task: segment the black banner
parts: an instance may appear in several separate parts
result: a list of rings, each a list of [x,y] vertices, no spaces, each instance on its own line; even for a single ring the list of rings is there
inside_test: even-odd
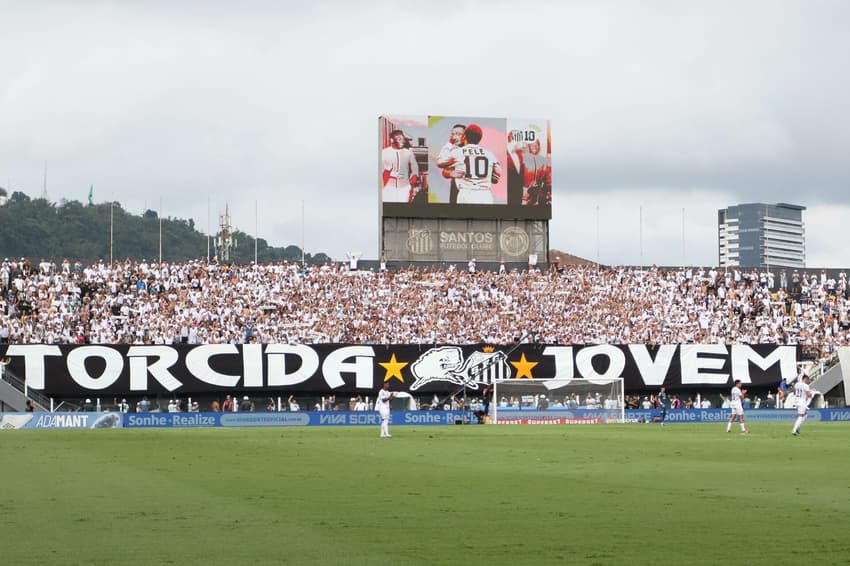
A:
[[[129,395],[172,393],[203,393],[231,391],[341,393],[372,392],[389,380],[392,390],[427,393],[452,391],[465,385],[469,389],[478,390],[497,379],[624,377],[626,392],[656,389],[665,384],[669,389],[728,388],[736,378],[751,386],[766,387],[796,377],[797,347],[768,345],[576,345],[572,346],[529,344],[511,346],[461,345],[355,345],[223,344],[188,346],[142,345],[31,345],[9,345],[2,355],[10,358],[9,370],[26,379],[29,388],[54,396],[81,396],[86,394]]]

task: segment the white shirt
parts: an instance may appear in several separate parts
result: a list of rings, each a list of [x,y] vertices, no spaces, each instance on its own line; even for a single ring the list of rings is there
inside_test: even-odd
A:
[[[445,167],[450,160],[452,151],[459,147],[459,146],[450,142],[444,145],[441,149],[438,155],[437,160],[437,167]]]
[[[454,171],[465,171],[465,177],[455,179],[459,190],[490,190],[494,171],[499,167],[499,161],[491,151],[476,144],[471,144],[456,148],[451,152],[451,157],[455,159]]]
[[[392,397],[392,393],[388,390],[381,389],[378,393],[377,399],[375,407],[379,412],[389,412],[390,408],[390,401]]]
[[[410,177],[419,175],[419,168],[415,157],[411,149],[405,148],[395,148],[391,146],[382,149],[382,164],[383,170],[391,172],[390,173],[386,186],[400,188],[409,188],[410,184]]]
[[[742,392],[740,388],[736,386],[734,386],[731,391],[730,400],[732,404],[736,403],[740,404],[742,397]]]
[[[795,393],[797,400],[797,404],[799,408],[807,408],[811,394],[810,386],[806,383],[799,379],[795,385]]]

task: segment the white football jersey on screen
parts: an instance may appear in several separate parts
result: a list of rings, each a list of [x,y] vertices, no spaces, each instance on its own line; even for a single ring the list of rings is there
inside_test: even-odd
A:
[[[476,144],[470,144],[465,146],[456,148],[451,152],[451,157],[455,159],[454,171],[464,171],[464,176],[455,180],[459,190],[490,190],[494,171],[499,165],[498,159],[491,151]]]

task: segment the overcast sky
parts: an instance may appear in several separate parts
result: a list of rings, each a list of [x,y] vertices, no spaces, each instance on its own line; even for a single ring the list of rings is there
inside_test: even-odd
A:
[[[203,232],[229,202],[234,226],[251,234],[257,233],[272,245],[301,245],[303,201],[305,250],[340,257],[353,250],[373,259],[378,256],[377,163],[377,118],[379,114],[533,117],[551,117],[553,137],[553,218],[550,225],[551,247],[610,264],[715,264],[717,260],[717,209],[744,202],[788,202],[805,206],[808,265],[850,266],[847,226],[850,222],[850,2],[839,1],[552,1],[305,2],[125,1],[21,2],[0,0],[0,186],[40,197],[46,161],[48,199],[85,201],[92,184],[95,203],[115,199],[135,214],[161,206],[164,217],[192,218]]]

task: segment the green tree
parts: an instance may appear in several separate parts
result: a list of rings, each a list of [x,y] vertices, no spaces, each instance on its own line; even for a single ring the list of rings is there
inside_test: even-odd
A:
[[[58,260],[65,258],[91,263],[99,259],[108,260],[110,255],[110,226],[112,226],[112,253],[114,259],[155,259],[159,257],[160,235],[160,219],[157,211],[149,210],[138,216],[125,211],[119,202],[95,204],[87,207],[77,200],[63,200],[56,204],[41,198],[32,199],[23,192],[15,191],[4,206],[0,206],[0,255],[36,259],[43,257]],[[169,217],[161,220],[162,240],[162,258],[167,261],[184,261],[206,257],[208,236],[196,230],[194,221]],[[284,261],[300,261],[302,253],[298,246],[273,247],[263,238],[257,241],[257,257],[260,262]],[[237,243],[230,260],[239,263],[247,263],[254,260],[254,238],[236,229],[233,235]],[[329,259],[325,253],[304,255],[307,262],[323,262]]]

